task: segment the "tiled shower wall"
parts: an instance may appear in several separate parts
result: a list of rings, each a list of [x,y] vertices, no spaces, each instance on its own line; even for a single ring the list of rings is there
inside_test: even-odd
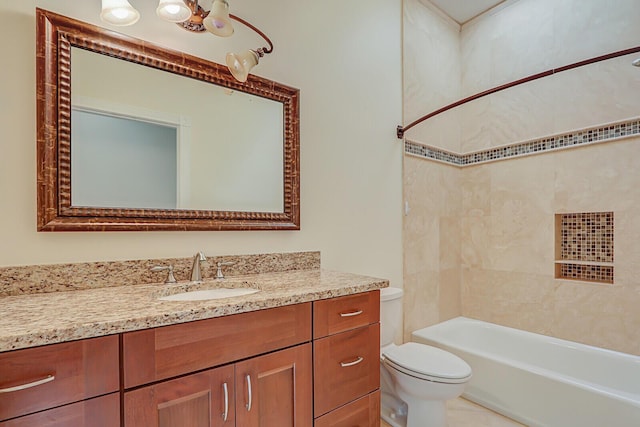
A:
[[[431,162],[427,167],[424,160],[405,156],[404,167],[404,193],[409,209],[404,221],[404,322],[405,341],[409,340],[411,331],[460,315],[461,311],[460,281],[461,277],[460,248],[461,231],[460,224],[461,200],[460,196],[461,176],[456,167]]]
[[[460,167],[407,155],[404,164],[404,194],[411,210],[404,220],[405,280],[405,340],[413,330],[457,315],[461,315],[640,355],[640,262],[640,175],[639,136],[631,136],[615,141]],[[405,111],[415,117],[406,117],[405,124],[416,118],[424,99],[418,96],[433,87],[449,87],[455,92],[449,102],[515,79],[569,63],[636,45],[640,31],[630,17],[640,16],[640,2],[623,0],[612,6],[604,0],[577,1],[520,0],[462,27],[459,41],[460,61],[440,57],[441,51],[424,49],[420,53],[435,63],[460,63],[461,85],[445,82],[450,77],[427,68],[405,72]],[[640,70],[630,65],[630,58],[620,58],[529,83],[470,103],[408,132],[407,139],[461,156],[506,145],[637,118],[640,111],[640,102],[635,94],[640,86]],[[615,212],[615,283],[606,285],[555,279],[555,214],[574,212]],[[453,45],[449,32],[428,32],[422,14],[440,18],[431,8],[414,9],[417,0],[405,1],[405,27],[418,27],[420,31],[405,31],[405,69],[421,65],[407,54],[425,42],[444,39]],[[424,105],[421,115],[436,109]]]
[[[617,142],[470,167],[462,169],[461,261],[462,267],[462,315],[607,348],[640,354],[640,312],[636,309],[640,303],[640,247],[637,243],[640,237],[640,158],[637,154],[640,137]],[[555,214],[559,212],[597,212],[610,211],[615,212],[615,285],[555,279]]]

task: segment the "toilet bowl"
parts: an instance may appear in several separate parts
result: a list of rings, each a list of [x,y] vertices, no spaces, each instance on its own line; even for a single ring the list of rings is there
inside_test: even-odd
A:
[[[470,365],[456,355],[435,347],[411,342],[396,346],[392,341],[401,323],[402,308],[401,304],[402,290],[397,288],[383,288],[381,292],[381,388],[382,394],[381,417],[393,427],[446,427],[446,400],[455,398],[461,395],[472,374]]]

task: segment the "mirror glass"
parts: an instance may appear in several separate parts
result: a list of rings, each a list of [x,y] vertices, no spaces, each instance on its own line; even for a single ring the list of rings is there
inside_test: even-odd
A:
[[[142,66],[74,47],[71,51],[71,82],[72,104],[71,129],[71,206],[184,209],[242,211],[283,212],[283,103],[148,67]]]
[[[38,231],[192,230],[299,230],[299,90],[252,74],[244,84],[236,81],[224,66],[37,8],[37,45]]]

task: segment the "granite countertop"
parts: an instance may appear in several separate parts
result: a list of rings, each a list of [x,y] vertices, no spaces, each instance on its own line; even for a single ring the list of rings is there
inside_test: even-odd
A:
[[[181,292],[186,282],[175,285],[158,284],[117,286],[93,289],[0,297],[0,311],[2,318],[0,325],[0,352],[86,338],[101,336],[252,311],[358,293],[387,287],[389,281],[372,277],[317,269],[233,276],[219,281],[206,279],[205,285],[219,286],[227,284],[231,287],[246,283],[259,288],[260,292],[244,296],[214,300],[181,302],[177,301],[159,301],[158,297],[167,294]]]

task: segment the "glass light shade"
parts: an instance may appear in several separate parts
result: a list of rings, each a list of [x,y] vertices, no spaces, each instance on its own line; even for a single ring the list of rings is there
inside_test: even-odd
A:
[[[232,23],[229,14],[229,4],[224,0],[214,0],[212,6],[211,11],[203,21],[203,25],[209,32],[222,37],[227,37],[232,35],[234,31]]]
[[[183,22],[187,20],[192,16],[192,12],[190,8],[185,4],[183,0],[160,0],[156,12],[159,17],[169,22]]]
[[[251,69],[257,65],[259,61],[259,56],[254,50],[247,50],[241,54],[229,53],[226,56],[226,63],[231,73],[235,79],[241,82],[246,82]]]
[[[110,24],[118,26],[125,26],[132,25],[138,21],[140,17],[140,13],[126,0],[102,0],[102,10],[100,16],[101,20]]]

